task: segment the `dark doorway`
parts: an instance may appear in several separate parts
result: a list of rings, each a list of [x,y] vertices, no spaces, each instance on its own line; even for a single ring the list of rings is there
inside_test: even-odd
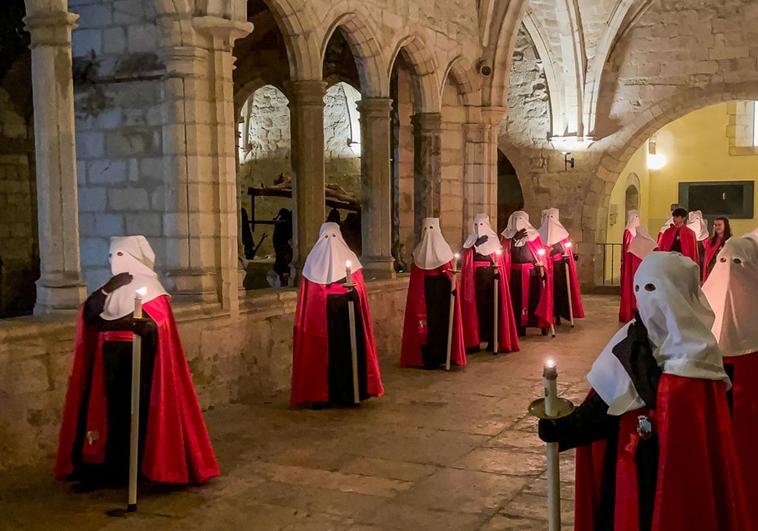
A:
[[[513,212],[524,209],[524,201],[521,186],[515,169],[506,156],[498,148],[498,160],[497,164],[498,174],[498,207],[497,226],[499,230],[505,227],[510,216]]]

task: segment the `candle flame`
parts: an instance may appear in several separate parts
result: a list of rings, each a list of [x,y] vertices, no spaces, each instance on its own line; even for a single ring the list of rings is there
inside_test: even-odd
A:
[[[542,248],[537,251],[539,256],[544,256],[546,252],[544,248],[543,250]]]
[[[459,253],[455,253],[454,256],[457,260],[458,259],[460,258],[460,254]]]
[[[501,255],[503,251],[499,249],[497,250],[496,251],[496,255],[500,256]]]
[[[551,369],[556,367],[556,363],[554,359],[550,358],[546,361],[546,367]]]
[[[145,287],[144,287],[137,289],[136,292],[140,297],[144,297],[147,293],[147,288]]]
[[[348,260],[345,262],[345,266],[348,268],[350,268],[352,266],[352,262],[349,260]]]
[[[569,241],[569,242],[566,243],[566,247],[569,248],[573,247],[573,243]]]

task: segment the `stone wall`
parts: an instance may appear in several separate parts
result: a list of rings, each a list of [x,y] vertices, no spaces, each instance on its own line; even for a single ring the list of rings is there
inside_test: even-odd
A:
[[[162,86],[159,81],[164,67],[158,58],[159,34],[153,0],[139,0],[104,2],[97,0],[75,0],[70,2],[70,10],[80,15],[79,28],[73,34],[74,77],[80,214],[81,258],[84,276],[90,290],[101,284],[109,277],[107,261],[109,237],[126,233],[143,234],[149,238],[159,258],[164,255],[163,228],[164,199],[167,184],[164,180],[162,140]]]
[[[261,290],[249,295],[242,303],[239,316],[235,319],[211,307],[195,305],[176,305],[175,309],[183,344],[202,406],[206,408],[257,397],[288,392],[291,366],[292,330],[297,295],[295,290]],[[0,321],[0,396],[3,406],[0,410],[0,470],[14,466],[34,463],[55,453],[60,419],[68,377],[71,369],[71,350],[74,331],[73,318],[48,322],[35,321],[29,318]],[[390,281],[369,282],[367,286],[381,366],[398,363],[408,278]]]
[[[34,304],[35,296],[34,282],[38,276],[38,254],[36,208],[36,186],[33,163],[33,133],[25,118],[15,110],[6,91],[0,88],[0,142],[3,148],[0,152],[0,262],[0,317],[30,313]]]

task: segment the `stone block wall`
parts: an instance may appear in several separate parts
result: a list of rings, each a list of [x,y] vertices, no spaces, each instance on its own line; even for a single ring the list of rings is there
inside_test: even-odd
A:
[[[281,395],[289,392],[293,324],[297,295],[295,290],[262,290],[248,296],[242,303],[238,317],[234,318],[211,307],[196,305],[178,305],[174,307],[183,344],[202,407],[208,408],[255,397]],[[3,406],[0,410],[0,470],[15,466],[35,463],[53,456],[56,447],[61,413],[72,362],[71,351],[74,334],[73,318],[44,322],[26,318],[0,321],[0,396]],[[398,363],[408,277],[388,281],[367,282],[367,286],[381,366]]]
[[[90,289],[102,284],[109,276],[107,260],[110,235],[143,234],[149,238],[158,256],[163,256],[163,219],[166,184],[164,177],[162,139],[162,64],[158,56],[159,38],[154,2],[147,0],[72,0],[69,9],[80,16],[79,27],[72,36],[77,143],[77,168],[79,187],[81,258],[84,277]]]
[[[0,143],[4,148],[0,154],[0,262],[0,317],[30,313],[34,305],[35,295],[34,281],[38,278],[38,244],[36,210],[36,184],[34,172],[33,132],[26,119],[15,110],[6,91],[0,88]]]

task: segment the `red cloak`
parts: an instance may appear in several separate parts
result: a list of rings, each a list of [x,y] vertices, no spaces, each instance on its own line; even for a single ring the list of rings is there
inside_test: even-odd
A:
[[[299,290],[294,329],[291,404],[300,405],[329,401],[328,369],[329,365],[329,353],[327,311],[327,297],[331,294],[346,294],[347,290],[342,283],[337,282],[327,285],[317,284],[303,277]],[[375,337],[362,273],[360,269],[352,275],[354,285],[359,297],[358,308],[364,331],[368,395],[378,397],[384,394],[377,357]]]
[[[461,276],[458,288],[461,294],[461,301],[463,320],[464,343],[466,348],[479,348],[480,344],[479,325],[476,295],[476,282],[475,269],[479,267],[490,267],[490,263],[474,263],[474,247],[463,250]],[[489,259],[498,261],[500,274],[499,287],[500,300],[498,329],[499,349],[504,352],[519,351],[518,334],[511,301],[508,274],[509,269],[506,265],[503,254],[499,256],[494,252]]]
[[[402,367],[424,367],[421,347],[426,344],[428,334],[444,334],[447,338],[448,330],[440,330],[430,331],[426,325],[427,321],[427,308],[425,286],[424,280],[428,276],[443,275],[452,280],[452,261],[433,270],[425,270],[413,265],[412,267],[405,312],[401,357],[400,363]],[[451,363],[458,366],[465,366],[467,361],[464,346],[460,294],[458,290],[454,300],[453,332],[451,350]]]
[[[568,257],[568,261],[570,285],[570,291],[573,314],[574,318],[584,318],[585,314],[581,298],[580,289],[576,267],[575,257],[573,251],[566,253],[567,249],[565,244],[571,241],[569,237],[559,242],[565,254],[561,255],[556,254],[552,256],[553,263],[552,265],[553,275],[565,275],[564,266],[561,267],[559,263],[564,257]]]
[[[158,338],[153,371],[150,402],[141,471],[144,476],[153,481],[174,484],[199,483],[219,475],[220,471],[210,440],[168,298],[164,295],[145,303],[143,309],[157,324]],[[87,432],[98,433],[98,438],[84,443],[83,450],[83,462],[90,464],[104,463],[108,432],[103,353],[102,349],[104,333],[100,333],[93,327],[86,326],[81,309],[77,321],[73,368],[68,387],[55,468],[55,478],[64,479],[73,472],[72,453],[79,420],[80,406],[87,390],[90,386],[86,425]],[[92,373],[91,385],[87,378]]]
[[[729,417],[725,384],[719,381],[688,378],[663,373],[658,387],[657,406],[651,417],[658,436],[659,451],[652,531],[692,531],[696,530],[725,531],[749,530],[736,452]],[[647,414],[646,409],[626,412],[621,418],[617,458],[616,483],[615,531],[639,531],[639,508],[636,459],[634,454],[639,437],[637,433],[637,414]]]
[[[701,280],[704,284],[710,274],[709,265],[714,259],[723,246],[723,240],[721,236],[717,236],[716,240],[714,243],[710,237],[703,242],[704,248],[704,258],[702,270]]]
[[[632,253],[626,251],[622,264],[622,273],[620,289],[621,289],[621,301],[619,315],[619,322],[626,323],[630,321],[634,318],[634,312],[637,308],[633,287],[634,281],[634,276],[642,261],[641,259]]]
[[[750,521],[753,529],[758,529],[758,454],[755,450],[755,443],[758,438],[758,393],[758,352],[740,356],[724,357],[724,366],[733,368],[732,386],[732,424],[739,465],[742,475],[743,485]]]
[[[685,225],[681,227],[671,227],[660,235],[658,241],[658,247],[660,251],[669,252],[672,248],[678,232],[680,236],[681,254],[690,258],[697,264],[699,264],[699,252],[697,239],[695,233]]]
[[[533,313],[537,318],[539,328],[547,328],[554,324],[555,320],[553,301],[553,279],[552,260],[548,260],[548,253],[540,237],[538,236],[533,240],[526,243],[535,259],[539,256],[538,252],[541,248],[546,252],[542,258],[545,270],[544,281],[541,285],[538,296],[538,303]],[[533,263],[521,263],[517,264],[512,262],[511,247],[511,239],[501,238],[501,244],[504,250],[503,254],[506,265],[508,271],[515,270],[520,271],[522,308],[521,316],[522,326],[525,326],[528,316],[529,300],[535,295],[530,293],[531,289],[530,277],[531,271],[537,266]]]

